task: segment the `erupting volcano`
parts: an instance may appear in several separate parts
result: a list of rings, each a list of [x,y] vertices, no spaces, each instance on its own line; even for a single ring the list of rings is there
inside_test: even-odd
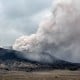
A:
[[[50,63],[53,63],[55,59],[54,60],[54,56],[60,59],[67,61],[76,63],[80,63],[80,0],[54,0],[53,3],[52,10],[51,14],[40,23],[39,28],[36,33],[29,36],[23,36],[16,40],[14,44],[13,45],[13,49],[19,51],[23,52],[24,53],[20,54],[23,58],[35,61]]]

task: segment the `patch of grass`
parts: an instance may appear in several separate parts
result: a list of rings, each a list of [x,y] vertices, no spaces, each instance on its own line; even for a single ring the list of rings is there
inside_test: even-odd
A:
[[[0,74],[0,80],[80,80],[80,71],[67,71],[63,70],[65,71],[57,70],[59,71],[55,71],[41,72],[34,72],[32,73],[28,72],[30,73],[26,72],[8,72],[5,74]]]

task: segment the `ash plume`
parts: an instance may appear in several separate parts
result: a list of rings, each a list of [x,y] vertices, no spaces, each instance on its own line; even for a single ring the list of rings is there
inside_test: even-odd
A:
[[[46,62],[51,63],[55,61],[55,60],[54,56],[67,61],[80,63],[80,0],[54,0],[53,2],[53,6],[51,14],[40,23],[39,28],[36,33],[29,36],[23,36],[16,40],[13,46],[13,49],[16,50],[24,52],[25,53],[21,54],[23,57],[24,58],[30,59],[30,60]]]

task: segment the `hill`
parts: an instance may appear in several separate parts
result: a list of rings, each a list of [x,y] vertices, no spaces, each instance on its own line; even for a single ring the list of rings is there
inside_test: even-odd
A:
[[[78,63],[73,63],[65,61],[58,59],[55,57],[53,58],[55,58],[55,62],[51,64],[48,64],[44,63],[46,64],[39,62],[30,60],[22,58],[22,57],[17,56],[17,54],[22,53],[11,49],[8,49],[0,48],[0,70],[15,71],[28,71],[26,72],[31,71],[40,71],[45,70],[60,69],[65,69],[76,70],[80,68],[80,64]]]

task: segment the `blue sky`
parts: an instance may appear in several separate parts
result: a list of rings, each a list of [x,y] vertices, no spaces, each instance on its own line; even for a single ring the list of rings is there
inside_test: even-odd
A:
[[[5,46],[12,45],[14,43],[15,39],[23,35],[28,35],[34,33],[35,33],[38,27],[38,25],[40,22],[45,16],[46,15],[49,13],[49,9],[51,6],[53,0],[0,0],[0,46]]]

